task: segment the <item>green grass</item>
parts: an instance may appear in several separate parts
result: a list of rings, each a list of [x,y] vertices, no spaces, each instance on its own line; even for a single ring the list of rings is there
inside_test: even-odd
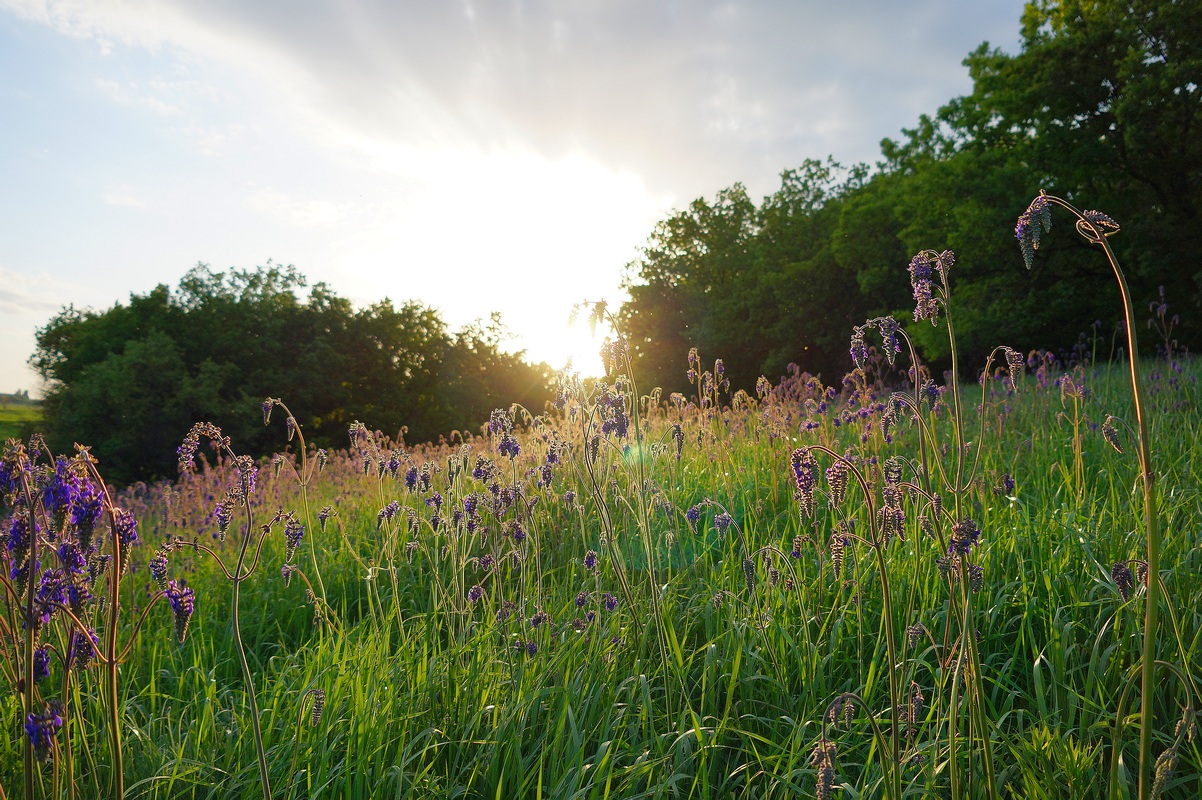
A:
[[[284,587],[279,531],[268,538],[260,571],[243,586],[242,626],[256,680],[275,797],[812,797],[817,774],[810,761],[828,703],[841,692],[855,691],[870,704],[831,735],[838,746],[836,784],[845,798],[882,796],[884,775],[867,716],[888,714],[881,589],[871,551],[853,544],[836,580],[825,541],[843,516],[862,517],[854,487],[836,512],[823,501],[813,523],[803,523],[794,501],[789,454],[802,441],[859,447],[859,424],[797,432],[798,418],[753,406],[714,418],[686,416],[684,457],[648,449],[650,483],[672,509],[655,511],[650,526],[658,569],[649,577],[636,526],[645,489],[622,468],[633,456],[604,446],[606,504],[619,538],[612,550],[601,543],[600,509],[588,495],[576,426],[554,415],[522,438],[520,466],[496,459],[539,502],[528,512],[525,542],[430,530],[430,508],[399,479],[362,472],[357,457],[335,457],[310,489],[312,512],[329,503],[338,512],[322,532],[312,519],[296,561],[311,580],[310,548],[314,546],[338,625],[315,626],[301,577]],[[974,558],[984,569],[984,585],[975,598],[987,727],[1003,797],[1106,797],[1115,715],[1124,680],[1139,657],[1142,592],[1124,603],[1110,577],[1111,564],[1142,553],[1142,523],[1133,446],[1117,454],[1091,426],[1109,415],[1132,418],[1123,370],[1102,367],[1089,374],[1079,444],[1059,392],[1026,379],[1019,394],[988,399],[979,485],[968,510],[984,532]],[[173,554],[171,571],[197,588],[197,612],[187,644],[172,643],[167,608],[155,609],[122,672],[129,794],[140,797],[258,797],[258,772],[242,679],[229,633],[229,585],[203,555],[186,548]],[[1193,360],[1176,389],[1164,384],[1154,400],[1153,451],[1166,532],[1162,575],[1181,639],[1166,620],[1159,657],[1202,675],[1202,517],[1199,364]],[[921,686],[927,706],[904,750],[906,797],[945,796],[948,791],[947,716],[956,670],[949,660],[957,633],[932,541],[923,537],[910,504],[904,541],[894,540],[886,552],[896,623],[922,624],[931,635],[899,653],[901,675]],[[163,487],[139,488],[122,500],[141,517],[144,540],[132,566],[135,605],[147,593],[146,561],[168,533],[208,539],[218,473],[181,483],[169,507]],[[77,749],[80,796],[101,796],[108,784],[99,673],[85,677],[77,693],[91,750]],[[771,546],[789,554],[796,536],[812,534],[797,558],[757,562],[755,586],[747,587],[740,536],[716,532],[710,507],[694,530],[683,512],[707,497],[729,510],[752,551]],[[434,485],[450,505],[486,488],[465,473],[448,482],[458,444],[411,453],[414,462],[438,464]],[[263,469],[256,524],[282,508],[304,513],[288,467],[276,478]],[[1184,694],[1165,672],[1156,702],[1157,753],[1170,743]],[[546,492],[524,478],[546,453],[545,435],[572,443],[570,457]],[[1183,747],[1166,798],[1200,795],[1198,739]],[[906,425],[886,444],[873,424],[864,456],[914,452],[914,429]],[[12,798],[20,784],[20,751],[12,735],[0,743],[0,779]],[[624,563],[636,602],[608,613],[595,598],[619,591],[614,552]],[[313,687],[326,691],[326,710],[317,726],[298,724],[302,695]],[[1120,776],[1130,792],[1139,735],[1132,715],[1122,742]],[[966,796],[983,796],[980,754],[960,751],[959,768],[969,775]],[[395,498],[422,520],[415,535],[399,516],[378,528],[377,513]],[[649,610],[651,586],[656,586],[666,630],[666,672]],[[521,552],[487,577],[468,557]],[[648,442],[662,440],[674,418],[660,413],[650,422]],[[991,489],[1003,472],[1015,476],[1015,492],[996,496]],[[595,577],[582,566],[589,548],[602,554]],[[465,600],[467,588],[479,581],[486,595],[477,606]],[[599,616],[579,633],[570,624],[589,608]],[[504,600],[519,604],[508,621],[496,621]],[[10,692],[0,702],[10,721],[19,707]],[[541,609],[551,618],[537,629],[525,622]],[[476,439],[470,457],[491,452],[488,441]],[[518,639],[536,642],[535,656],[515,648]],[[579,495],[575,510],[561,499],[569,488]],[[584,610],[575,605],[580,591],[592,593]],[[948,437],[945,413],[937,430],[942,444]]]
[[[42,418],[40,405],[30,404],[19,404],[0,402],[0,442],[11,437],[20,437],[35,428]]]

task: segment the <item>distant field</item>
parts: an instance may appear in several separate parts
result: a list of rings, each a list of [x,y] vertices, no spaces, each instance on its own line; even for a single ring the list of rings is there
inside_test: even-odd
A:
[[[16,437],[21,435],[26,424],[39,422],[42,417],[40,405],[0,403],[0,441],[12,437]]]

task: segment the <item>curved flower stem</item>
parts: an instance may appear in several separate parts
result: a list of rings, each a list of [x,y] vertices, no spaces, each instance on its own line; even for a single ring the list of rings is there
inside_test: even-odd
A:
[[[253,518],[250,503],[249,493],[244,493],[243,502],[246,518],[246,528],[240,548],[238,560],[234,570],[232,597],[232,621],[233,633],[247,689],[247,694],[250,706],[252,727],[255,741],[264,800],[270,800],[271,796],[269,777],[261,731],[258,706],[253,681],[240,631],[239,599],[243,568],[247,552],[253,533]]]
[[[294,423],[294,428],[298,437],[301,465],[298,475],[298,481],[301,491],[306,524],[309,530],[311,557],[322,604],[328,608],[326,593],[316,554],[316,532],[312,524],[308,492],[309,481],[312,476],[308,466],[308,453],[306,443],[299,422],[281,399],[277,403]]]
[[[1156,661],[1155,654],[1158,629],[1160,592],[1159,569],[1161,538],[1151,458],[1150,434],[1145,409],[1146,402],[1138,369],[1139,363],[1133,302],[1125,277],[1101,227],[1067,201],[1041,192],[1046,201],[1066,209],[1077,218],[1076,230],[1089,242],[1100,245],[1112,269],[1119,287],[1125,316],[1129,361],[1129,373],[1139,436],[1139,456],[1145,501],[1147,565],[1150,578],[1147,582],[1145,624],[1142,660],[1139,787],[1139,797],[1147,797],[1151,791],[1153,703]]]
[[[86,459],[87,467],[96,483],[100,486],[104,497],[104,508],[109,515],[113,553],[113,562],[111,566],[110,601],[105,662],[107,682],[110,737],[113,760],[112,788],[114,797],[123,799],[124,793],[123,759],[118,701],[118,682],[117,633],[120,601],[119,592],[122,567],[122,543],[118,534],[115,514],[116,510],[107,486],[101,477],[91,457]]]

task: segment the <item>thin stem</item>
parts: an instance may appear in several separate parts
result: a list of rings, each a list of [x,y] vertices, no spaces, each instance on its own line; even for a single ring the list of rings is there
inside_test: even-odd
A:
[[[1129,373],[1139,434],[1139,455],[1145,502],[1147,565],[1149,577],[1145,599],[1146,608],[1142,659],[1139,788],[1140,798],[1148,797],[1151,791],[1153,705],[1155,686],[1155,654],[1159,620],[1159,602],[1160,594],[1159,567],[1161,539],[1151,458],[1151,448],[1148,421],[1144,410],[1146,402],[1139,371],[1139,360],[1133,302],[1125,277],[1102,229],[1067,201],[1044,193],[1047,201],[1061,206],[1077,217],[1077,230],[1088,241],[1101,246],[1118,283],[1124,310],[1129,358]]]

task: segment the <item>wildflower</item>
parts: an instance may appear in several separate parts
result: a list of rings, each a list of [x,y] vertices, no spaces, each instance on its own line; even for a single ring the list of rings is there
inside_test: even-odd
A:
[[[405,481],[406,487],[411,491],[416,489],[419,474],[417,466],[411,466],[406,470]]]
[[[304,534],[304,525],[290,515],[285,525],[284,535],[286,548],[285,557],[285,561],[291,561]]]
[[[316,451],[316,461],[319,472],[323,471],[328,461],[328,453],[326,449],[323,448]]]
[[[31,713],[27,716],[25,724],[25,731],[32,745],[35,755],[39,761],[46,761],[54,745],[58,729],[62,727],[63,722],[59,705],[53,701],[46,704],[44,713],[38,714]]]
[[[114,509],[114,531],[117,535],[123,548],[133,545],[138,540],[137,527],[137,522],[132,513],[124,509]]]
[[[530,618],[529,623],[533,628],[537,628],[548,622],[550,618],[548,614],[541,610],[539,610]]]
[[[1134,577],[1127,563],[1128,562],[1117,562],[1112,565],[1111,576],[1123,600],[1128,601],[1133,593],[1135,586]]]
[[[618,601],[617,597],[610,593],[606,593],[603,598],[603,603],[606,610],[612,612],[618,607]]]
[[[932,325],[936,325],[938,320],[938,306],[933,296],[932,268],[935,264],[933,251],[922,251],[913,257],[908,267],[910,276],[915,304],[914,321],[929,320]]]
[[[968,569],[970,584],[973,593],[979,593],[983,587],[984,583],[984,573],[983,568],[978,564],[969,564]]]
[[[300,569],[294,565],[285,562],[281,567],[281,576],[285,587],[289,586],[292,575]]]
[[[1003,349],[1008,371],[1012,381],[1017,381],[1021,374],[1025,361],[1021,353],[1009,347],[1004,347]]]
[[[377,529],[382,528],[385,522],[391,522],[399,511],[400,506],[398,501],[393,500],[378,512],[377,517]]]
[[[510,536],[515,543],[519,544],[523,542],[527,535],[520,520],[514,519],[507,525],[506,535]]]
[[[899,325],[892,316],[883,316],[875,319],[876,324],[882,338],[884,354],[890,366],[894,365],[896,356],[901,350],[898,335]]]
[[[671,435],[675,443],[676,453],[676,460],[679,462],[682,456],[685,438],[682,426],[679,424],[674,424],[672,427]]]
[[[583,564],[585,569],[590,572],[595,572],[598,568],[598,554],[595,550],[589,549],[584,556]]]
[[[953,525],[949,546],[949,554],[968,555],[973,546],[977,544],[981,532],[977,527],[975,522],[968,517]]]
[[[714,524],[719,533],[724,533],[729,529],[733,522],[732,516],[729,513],[723,512],[714,517]]]
[[[846,495],[849,475],[849,468],[843,460],[838,460],[825,470],[825,475],[829,486],[831,501],[834,505],[839,505]]]
[[[908,648],[913,649],[922,639],[926,634],[926,629],[920,622],[907,627],[906,633],[907,635],[907,644]]]
[[[1019,217],[1015,229],[1015,235],[1020,247],[1027,270],[1032,268],[1035,252],[1039,247],[1041,234],[1050,230],[1051,224],[1050,210],[1045,196],[1041,193]]]
[[[318,515],[319,525],[322,532],[324,532],[327,522],[332,514],[331,506],[327,505],[321,508]]]
[[[326,700],[326,694],[324,690],[319,688],[311,689],[314,699],[310,715],[310,723],[311,727],[316,727],[320,722],[323,712]]]
[[[832,742],[822,739],[815,747],[810,756],[809,763],[817,769],[817,775],[815,793],[816,800],[831,800],[834,783],[834,774],[836,754],[836,745]]]
[[[1150,796],[1151,800],[1157,800],[1162,796],[1175,768],[1177,759],[1177,748],[1176,744],[1163,752],[1156,760],[1153,784]]]
[[[467,596],[468,601],[474,604],[478,602],[483,598],[484,592],[483,587],[477,584],[468,589]]]
[[[575,602],[577,607],[582,607],[587,604],[589,597],[589,593],[586,591],[581,591],[576,595]]]
[[[44,645],[35,649],[33,653],[33,676],[35,682],[39,682],[50,676],[50,652],[48,646]]]
[[[90,665],[96,654],[100,639],[94,630],[89,629],[87,634],[76,630],[73,635],[67,658],[68,665],[77,670],[86,670]]]
[[[190,621],[194,611],[194,601],[195,593],[193,589],[187,586],[186,581],[182,580],[177,583],[173,580],[168,582],[166,590],[166,596],[171,606],[175,622],[175,632],[179,642],[184,642],[186,638]]]
[[[801,514],[805,518],[813,516],[815,509],[814,491],[815,491],[817,465],[806,448],[797,448],[791,454],[790,463],[794,474],[796,487],[795,497],[798,501]]]
[[[219,539],[223,539],[231,524],[233,511],[231,505],[223,500],[216,505],[214,509],[214,515],[218,528]]]
[[[159,547],[149,563],[149,568],[152,578],[161,590],[165,590],[167,583],[167,575],[169,564],[168,553],[172,551],[172,546],[169,541]]]
[[[265,426],[269,424],[271,413],[277,401],[270,397],[268,397],[263,401],[262,405],[263,421]]]
[[[502,436],[498,445],[498,451],[501,455],[509,458],[513,460],[517,458],[521,451],[520,443],[510,434],[507,432]]]
[[[868,350],[865,342],[864,335],[868,326],[854,326],[850,346],[850,354],[857,369],[862,369],[868,358]]]
[[[1007,496],[1013,493],[1016,485],[1014,479],[1010,474],[1007,473],[1002,475],[993,489],[993,493],[998,496]]]
[[[1101,427],[1101,431],[1104,439],[1109,444],[1121,455],[1124,451],[1119,440],[1118,430],[1113,424],[1114,417],[1108,414]]]
[[[756,575],[756,560],[752,557],[747,557],[743,559],[742,566],[746,586],[749,594],[753,593],[757,582]]]
[[[532,640],[527,642],[526,643],[526,651],[528,656],[532,657],[536,655],[538,651],[538,647],[536,643]]]
[[[287,440],[291,441],[298,431],[299,427],[296,419],[292,416],[287,416],[286,423]]]
[[[845,551],[848,541],[846,537],[837,533],[832,535],[829,541],[829,547],[835,580],[839,579],[843,569]]]
[[[695,526],[700,519],[701,515],[701,506],[699,505],[694,505],[689,508],[686,513],[686,519],[691,526]]]

